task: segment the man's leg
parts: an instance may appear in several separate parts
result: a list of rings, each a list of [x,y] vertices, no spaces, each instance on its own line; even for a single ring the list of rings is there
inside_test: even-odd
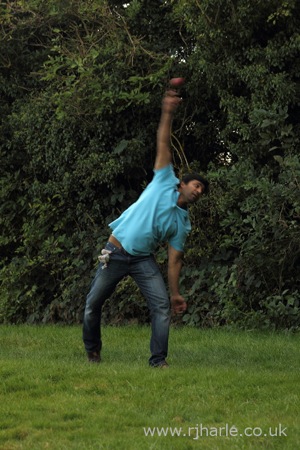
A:
[[[165,362],[168,351],[168,344],[170,320],[170,303],[169,298],[163,278],[153,256],[143,258],[137,257],[132,261],[130,273],[129,273],[133,278],[139,287],[146,300],[150,311],[152,332],[150,346],[151,356],[148,363],[152,366],[158,366]]]
[[[89,353],[100,353],[102,347],[101,334],[101,317],[102,307],[105,301],[113,292],[117,284],[127,273],[127,260],[115,247],[108,243],[105,247],[112,252],[107,267],[103,267],[103,264],[100,264],[87,296],[83,322],[83,339],[86,351]]]

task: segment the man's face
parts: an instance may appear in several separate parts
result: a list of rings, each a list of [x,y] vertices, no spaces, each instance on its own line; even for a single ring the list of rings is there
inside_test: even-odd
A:
[[[200,181],[196,180],[192,180],[187,183],[181,182],[179,190],[183,198],[186,203],[194,203],[199,200],[200,196],[204,193],[205,190],[205,186]]]

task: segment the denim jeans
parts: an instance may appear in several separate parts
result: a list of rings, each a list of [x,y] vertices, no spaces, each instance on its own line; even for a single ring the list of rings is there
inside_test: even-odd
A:
[[[157,365],[164,361],[167,355],[168,349],[169,328],[170,322],[170,303],[169,298],[163,278],[153,256],[133,256],[120,249],[108,241],[105,248],[112,252],[107,267],[103,268],[103,263],[100,264],[87,296],[83,322],[83,341],[87,352],[100,351],[102,347],[101,334],[101,315],[102,307],[106,299],[110,297],[119,281],[128,275],[132,277],[137,284],[146,300],[150,311],[151,321],[151,335],[150,348],[151,356],[148,363],[153,366]]]

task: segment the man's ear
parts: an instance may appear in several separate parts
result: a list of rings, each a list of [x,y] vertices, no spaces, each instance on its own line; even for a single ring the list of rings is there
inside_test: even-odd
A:
[[[177,189],[179,189],[183,188],[186,184],[186,182],[185,184],[182,180],[179,185],[179,188]]]

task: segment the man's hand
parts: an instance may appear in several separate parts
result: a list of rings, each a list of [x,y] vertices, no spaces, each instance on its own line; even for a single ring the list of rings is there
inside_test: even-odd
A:
[[[187,304],[185,300],[182,296],[178,294],[179,295],[172,295],[171,297],[171,301],[172,311],[177,315],[179,315],[186,311],[187,307]]]

